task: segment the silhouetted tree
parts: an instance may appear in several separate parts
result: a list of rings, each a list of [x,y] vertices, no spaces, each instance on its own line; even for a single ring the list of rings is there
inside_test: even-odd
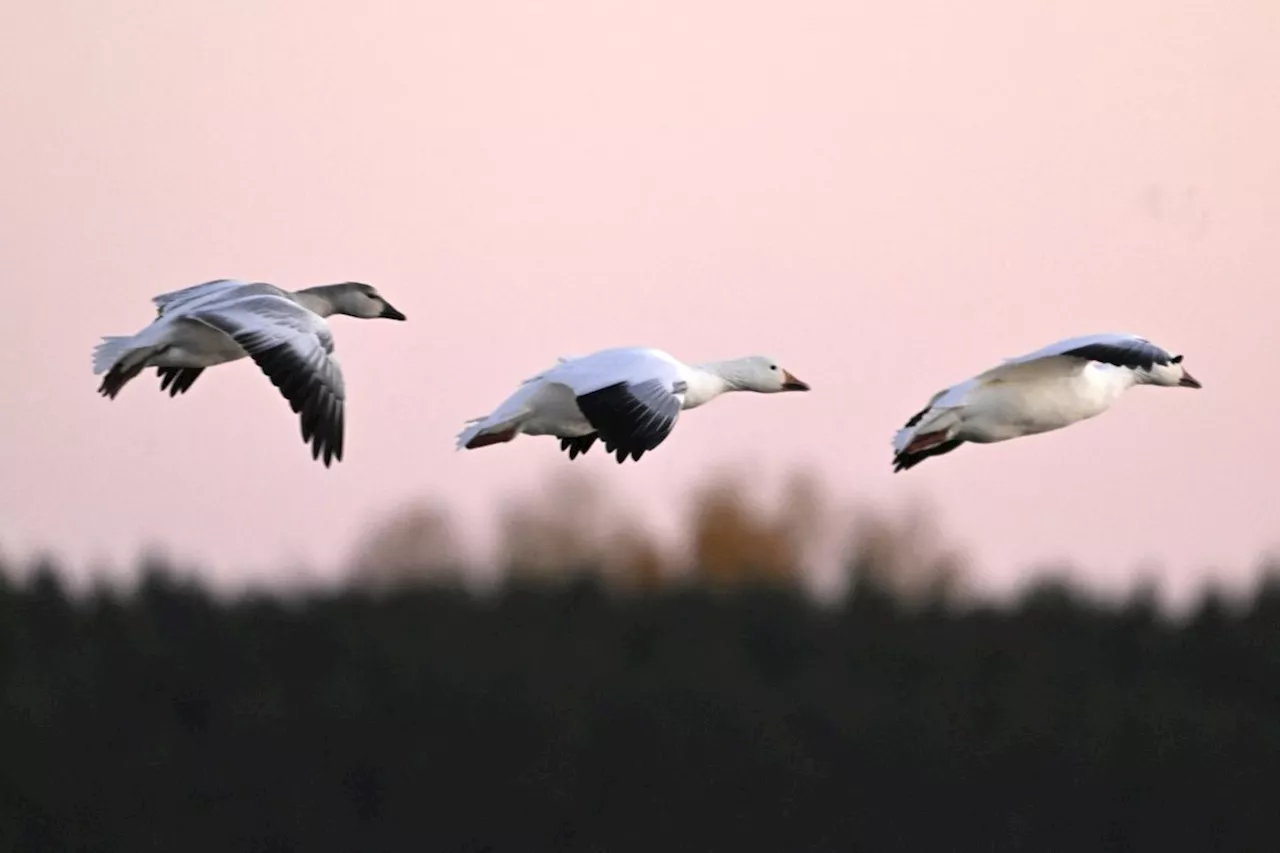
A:
[[[715,589],[687,584],[621,596],[593,569],[554,586],[517,579],[495,595],[478,598],[445,585],[303,595],[297,602],[257,595],[219,601],[179,574],[151,567],[129,595],[102,589],[72,597],[48,564],[0,584],[0,850],[583,850],[1270,850],[1280,824],[1273,800],[1280,769],[1280,625],[1274,576],[1243,607],[1209,596],[1182,621],[1162,615],[1149,591],[1108,606],[1061,582],[1044,581],[1005,608],[970,601],[963,610],[915,605],[885,582],[862,583],[838,609],[816,607],[794,586],[731,582]],[[786,576],[779,545],[772,569],[723,574],[729,578]],[[779,520],[776,512],[755,518],[757,532]],[[866,579],[892,576],[864,565]]]
[[[693,505],[691,527],[689,532],[691,559],[704,582],[720,587],[763,582],[778,585],[796,584],[801,566],[801,537],[787,525],[789,513],[771,513],[749,502],[744,487],[731,481],[713,483],[700,492]]]
[[[351,581],[364,588],[383,590],[408,583],[459,583],[466,563],[460,541],[450,517],[444,510],[421,501],[400,509],[370,531],[357,547],[350,571]]]
[[[852,588],[871,587],[887,590],[900,600],[921,604],[955,604],[962,594],[963,561],[958,552],[941,544],[939,532],[929,516],[917,506],[902,516],[895,518],[868,508],[861,509],[854,517],[849,531],[846,560]]]

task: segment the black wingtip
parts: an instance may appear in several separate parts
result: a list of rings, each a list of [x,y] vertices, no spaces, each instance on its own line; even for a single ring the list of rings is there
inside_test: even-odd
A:
[[[1147,341],[1142,340],[1122,344],[1102,343],[1088,344],[1068,351],[1063,354],[1117,366],[1151,371],[1156,365],[1166,365],[1177,362],[1177,358],[1168,353],[1162,348]]]
[[[561,450],[566,452],[571,460],[575,459],[579,456],[587,453],[599,437],[598,433],[592,433],[587,435],[569,438],[561,438],[560,443]]]
[[[317,382],[308,382],[308,366],[288,344],[282,345],[251,354],[254,360],[286,399],[293,411],[299,415],[299,425],[303,441],[310,444],[313,460],[321,461],[327,469],[335,461],[341,461],[343,448],[344,419],[343,400],[324,384]]]
[[[631,388],[625,381],[578,396],[576,401],[584,417],[595,429],[604,442],[606,451],[614,455],[620,464],[630,457],[637,461],[648,451],[654,450],[669,436],[680,410],[678,400],[667,391],[660,391],[660,410],[641,402],[636,393],[646,394],[645,390],[636,390],[644,386],[657,386],[656,379]],[[651,387],[646,390],[651,394],[657,389]]]
[[[157,369],[157,375],[162,379],[160,388],[161,392],[168,390],[169,396],[174,397],[189,390],[203,372],[205,368],[191,368],[161,367]]]

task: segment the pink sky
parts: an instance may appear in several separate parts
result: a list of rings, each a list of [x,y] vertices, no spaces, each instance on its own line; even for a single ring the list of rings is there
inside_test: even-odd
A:
[[[122,566],[151,543],[233,582],[306,563],[323,575],[345,561],[360,531],[405,500],[441,498],[474,522],[570,463],[547,438],[455,455],[453,434],[559,355],[624,344],[658,345],[689,361],[767,352],[815,388],[809,395],[736,396],[689,414],[663,448],[633,467],[594,453],[577,465],[657,521],[679,511],[689,488],[710,473],[741,465],[770,482],[800,466],[819,472],[835,496],[891,507],[926,498],[993,587],[1008,587],[1037,563],[1071,559],[1092,583],[1123,589],[1142,568],[1173,589],[1193,589],[1205,575],[1248,581],[1260,552],[1280,544],[1280,452],[1270,446],[1280,407],[1274,372],[1280,304],[1280,3],[1149,0],[1109,3],[601,2],[225,2],[218,5],[55,0],[8,5],[0,29],[0,239],[7,309],[0,313],[0,553],[17,558],[50,545],[84,570],[100,559]],[[168,399],[150,374],[110,403],[96,395],[89,356],[100,335],[135,332],[152,318],[151,295],[217,277],[259,278],[292,288],[353,278],[379,285],[410,322],[332,321],[349,390],[346,462],[328,471],[311,460],[285,401],[248,361],[209,372],[185,398]],[[1137,389],[1105,416],[1051,435],[960,451],[895,476],[889,466],[892,432],[943,385],[1064,336],[1103,330],[1134,330],[1182,353],[1204,391]]]

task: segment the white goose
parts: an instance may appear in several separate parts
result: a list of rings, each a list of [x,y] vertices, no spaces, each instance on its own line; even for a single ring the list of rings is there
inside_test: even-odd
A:
[[[490,415],[471,420],[457,438],[457,449],[473,449],[514,440],[520,434],[557,436],[571,460],[588,451],[598,437],[621,464],[629,456],[635,460],[660,445],[671,432],[681,411],[701,406],[724,393],[733,391],[776,392],[809,390],[809,386],[781,368],[776,360],[759,356],[687,366],[664,351],[648,348],[614,348],[575,358],[562,358],[555,366],[528,379]]]
[[[156,296],[157,318],[134,336],[107,336],[94,350],[94,375],[106,372],[98,391],[113,400],[122,388],[147,367],[155,367],[171,397],[188,390],[205,368],[251,356],[300,416],[303,440],[312,444],[313,460],[323,456],[324,466],[342,458],[345,390],[340,366],[333,355],[334,341],[325,318],[338,313],[361,318],[406,319],[369,285],[355,282],[318,286],[292,292],[264,283],[216,280]]]
[[[1181,355],[1174,355],[1140,336],[1115,333],[1073,337],[1018,357],[936,394],[925,408],[910,419],[894,438],[894,472],[908,469],[929,457],[946,454],[966,442],[989,443],[1055,430],[1098,415],[1108,410],[1124,391],[1136,385],[1201,388],[1201,384],[1184,369]]]

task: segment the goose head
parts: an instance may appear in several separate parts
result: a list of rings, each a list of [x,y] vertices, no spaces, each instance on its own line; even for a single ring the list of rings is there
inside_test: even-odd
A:
[[[361,282],[346,282],[339,284],[326,286],[323,293],[333,307],[333,313],[368,319],[381,318],[404,321],[407,317],[384,299],[375,287]]]
[[[719,371],[725,380],[736,390],[751,391],[759,393],[774,393],[788,391],[809,391],[811,386],[797,378],[781,366],[777,360],[766,356],[751,356],[724,363]]]
[[[1184,367],[1182,354],[1171,358],[1170,363],[1163,365],[1153,365],[1150,370],[1140,371],[1143,383],[1166,387],[1185,387],[1198,389],[1202,387],[1200,382],[1193,377]]]

